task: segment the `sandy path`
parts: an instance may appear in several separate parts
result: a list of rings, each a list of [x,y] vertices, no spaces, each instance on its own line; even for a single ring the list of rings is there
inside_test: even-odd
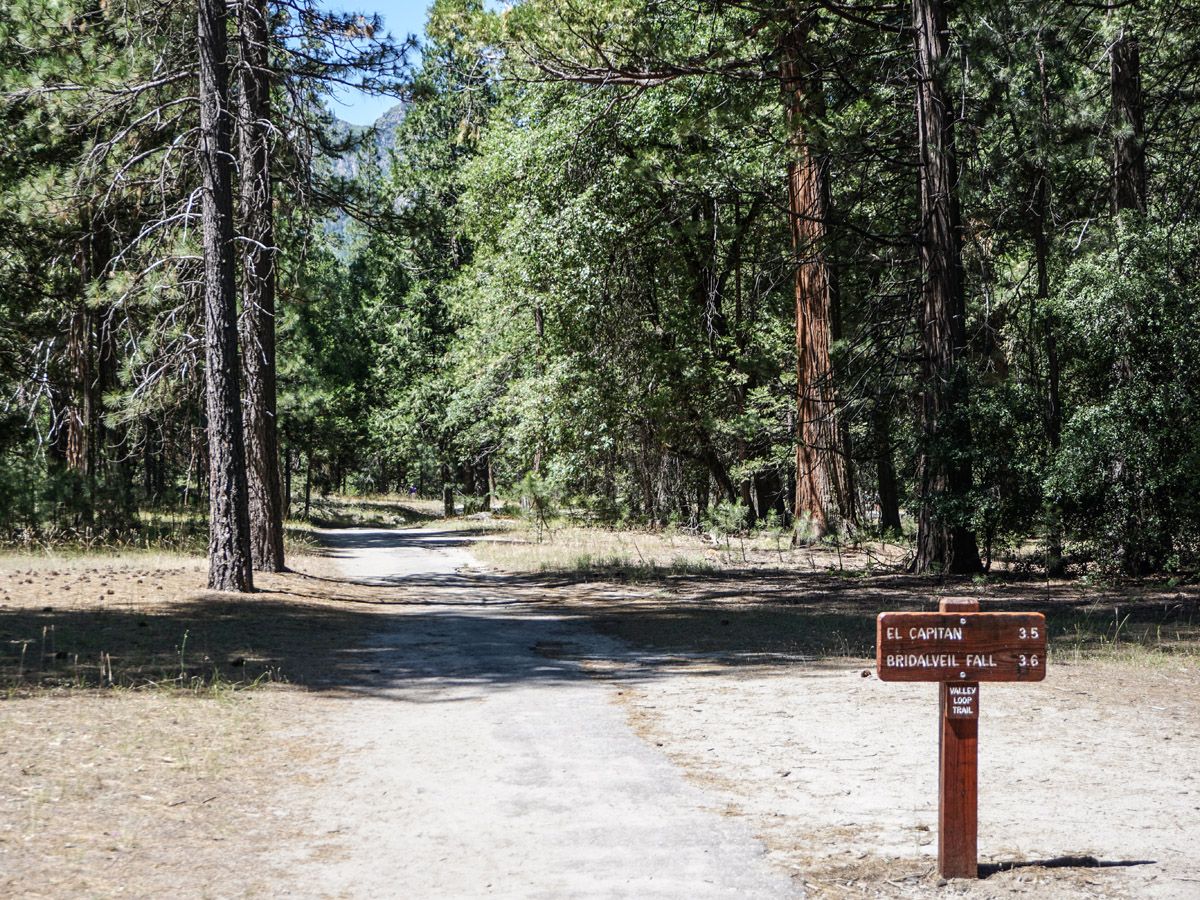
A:
[[[306,801],[316,834],[304,856],[295,860],[293,896],[416,897],[780,897],[800,895],[800,888],[765,862],[765,850],[744,824],[715,810],[722,800],[684,778],[663,754],[633,733],[614,686],[587,676],[583,661],[628,652],[583,626],[503,597],[480,595],[479,582],[455,574],[474,565],[453,532],[352,529],[325,534],[347,576],[373,584],[425,587],[371,646],[360,648],[359,676],[351,699],[332,700],[319,737],[337,745],[338,772],[310,790]]]
[[[1195,762],[1199,706],[1194,678],[1177,685],[1171,673],[1094,664],[1058,665],[1042,685],[984,685],[980,735],[980,864],[1017,864],[1016,869],[973,882],[936,883],[937,788],[936,695],[932,685],[885,684],[847,667],[747,671],[734,678],[682,673],[671,679],[641,684],[624,696],[641,734],[666,745],[672,758],[701,785],[721,794],[770,846],[772,862],[793,872],[817,896],[941,897],[946,894],[982,898],[1028,895],[1041,898],[1114,897],[1200,898],[1200,799]],[[1069,866],[1070,857],[1099,860],[1099,868]],[[1036,860],[1057,860],[1062,869],[1029,865]]]

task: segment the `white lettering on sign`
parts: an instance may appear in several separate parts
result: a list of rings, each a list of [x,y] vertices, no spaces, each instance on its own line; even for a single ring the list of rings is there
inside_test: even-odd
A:
[[[910,627],[908,636],[910,640],[963,640],[963,628],[957,627],[931,626],[933,627]]]
[[[976,718],[978,714],[978,685],[952,685],[947,685],[947,693],[950,703],[948,712],[951,717],[960,718]]]
[[[895,668],[946,668],[958,666],[957,654],[888,654],[886,658],[886,665]]]
[[[987,668],[996,667],[993,654],[971,654],[966,654],[967,665],[979,668]]]
[[[963,640],[963,628],[959,627],[930,626],[926,627],[914,626],[908,629],[907,638],[911,640]],[[890,640],[901,640],[905,638],[902,627],[887,626],[885,630],[885,637]]]

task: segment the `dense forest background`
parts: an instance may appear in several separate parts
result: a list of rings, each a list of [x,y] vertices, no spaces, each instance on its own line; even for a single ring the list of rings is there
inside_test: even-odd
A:
[[[612,525],[790,529],[799,541],[888,533],[911,544],[914,570],[972,572],[1013,548],[1053,575],[1084,564],[1131,573],[1191,570],[1200,546],[1200,238],[1196,184],[1200,138],[1200,7],[1188,2],[703,2],[699,0],[526,0],[503,10],[472,0],[436,0],[420,43],[393,40],[372,15],[332,15],[303,0],[10,0],[0,7],[0,523],[6,542],[146,537],[163,509],[210,509],[213,559],[250,547],[255,567],[282,568],[281,519],[307,513],[313,492],[419,493],[472,512],[508,503],[559,508]],[[344,86],[395,94],[398,106],[372,130],[350,129],[327,112],[330,91]]]

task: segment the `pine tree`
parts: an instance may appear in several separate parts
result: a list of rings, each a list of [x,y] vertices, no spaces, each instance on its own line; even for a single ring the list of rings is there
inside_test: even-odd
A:
[[[210,529],[208,586],[215,590],[246,592],[253,590],[247,487],[238,358],[232,172],[227,60],[226,4],[221,0],[197,0],[197,38],[200,97],[200,160],[203,179],[203,226],[206,402],[209,458]]]

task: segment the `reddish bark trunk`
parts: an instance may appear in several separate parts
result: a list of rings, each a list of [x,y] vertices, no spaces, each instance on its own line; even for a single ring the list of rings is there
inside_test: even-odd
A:
[[[809,22],[799,23],[784,41],[781,72],[789,144],[788,187],[792,240],[796,258],[795,297],[797,369],[797,446],[796,459],[795,528],[809,539],[840,531],[855,519],[839,417],[830,348],[837,332],[835,284],[826,256],[829,195],[824,161],[815,154],[806,134],[807,124],[820,100],[820,76],[812,71],[805,52]]]

